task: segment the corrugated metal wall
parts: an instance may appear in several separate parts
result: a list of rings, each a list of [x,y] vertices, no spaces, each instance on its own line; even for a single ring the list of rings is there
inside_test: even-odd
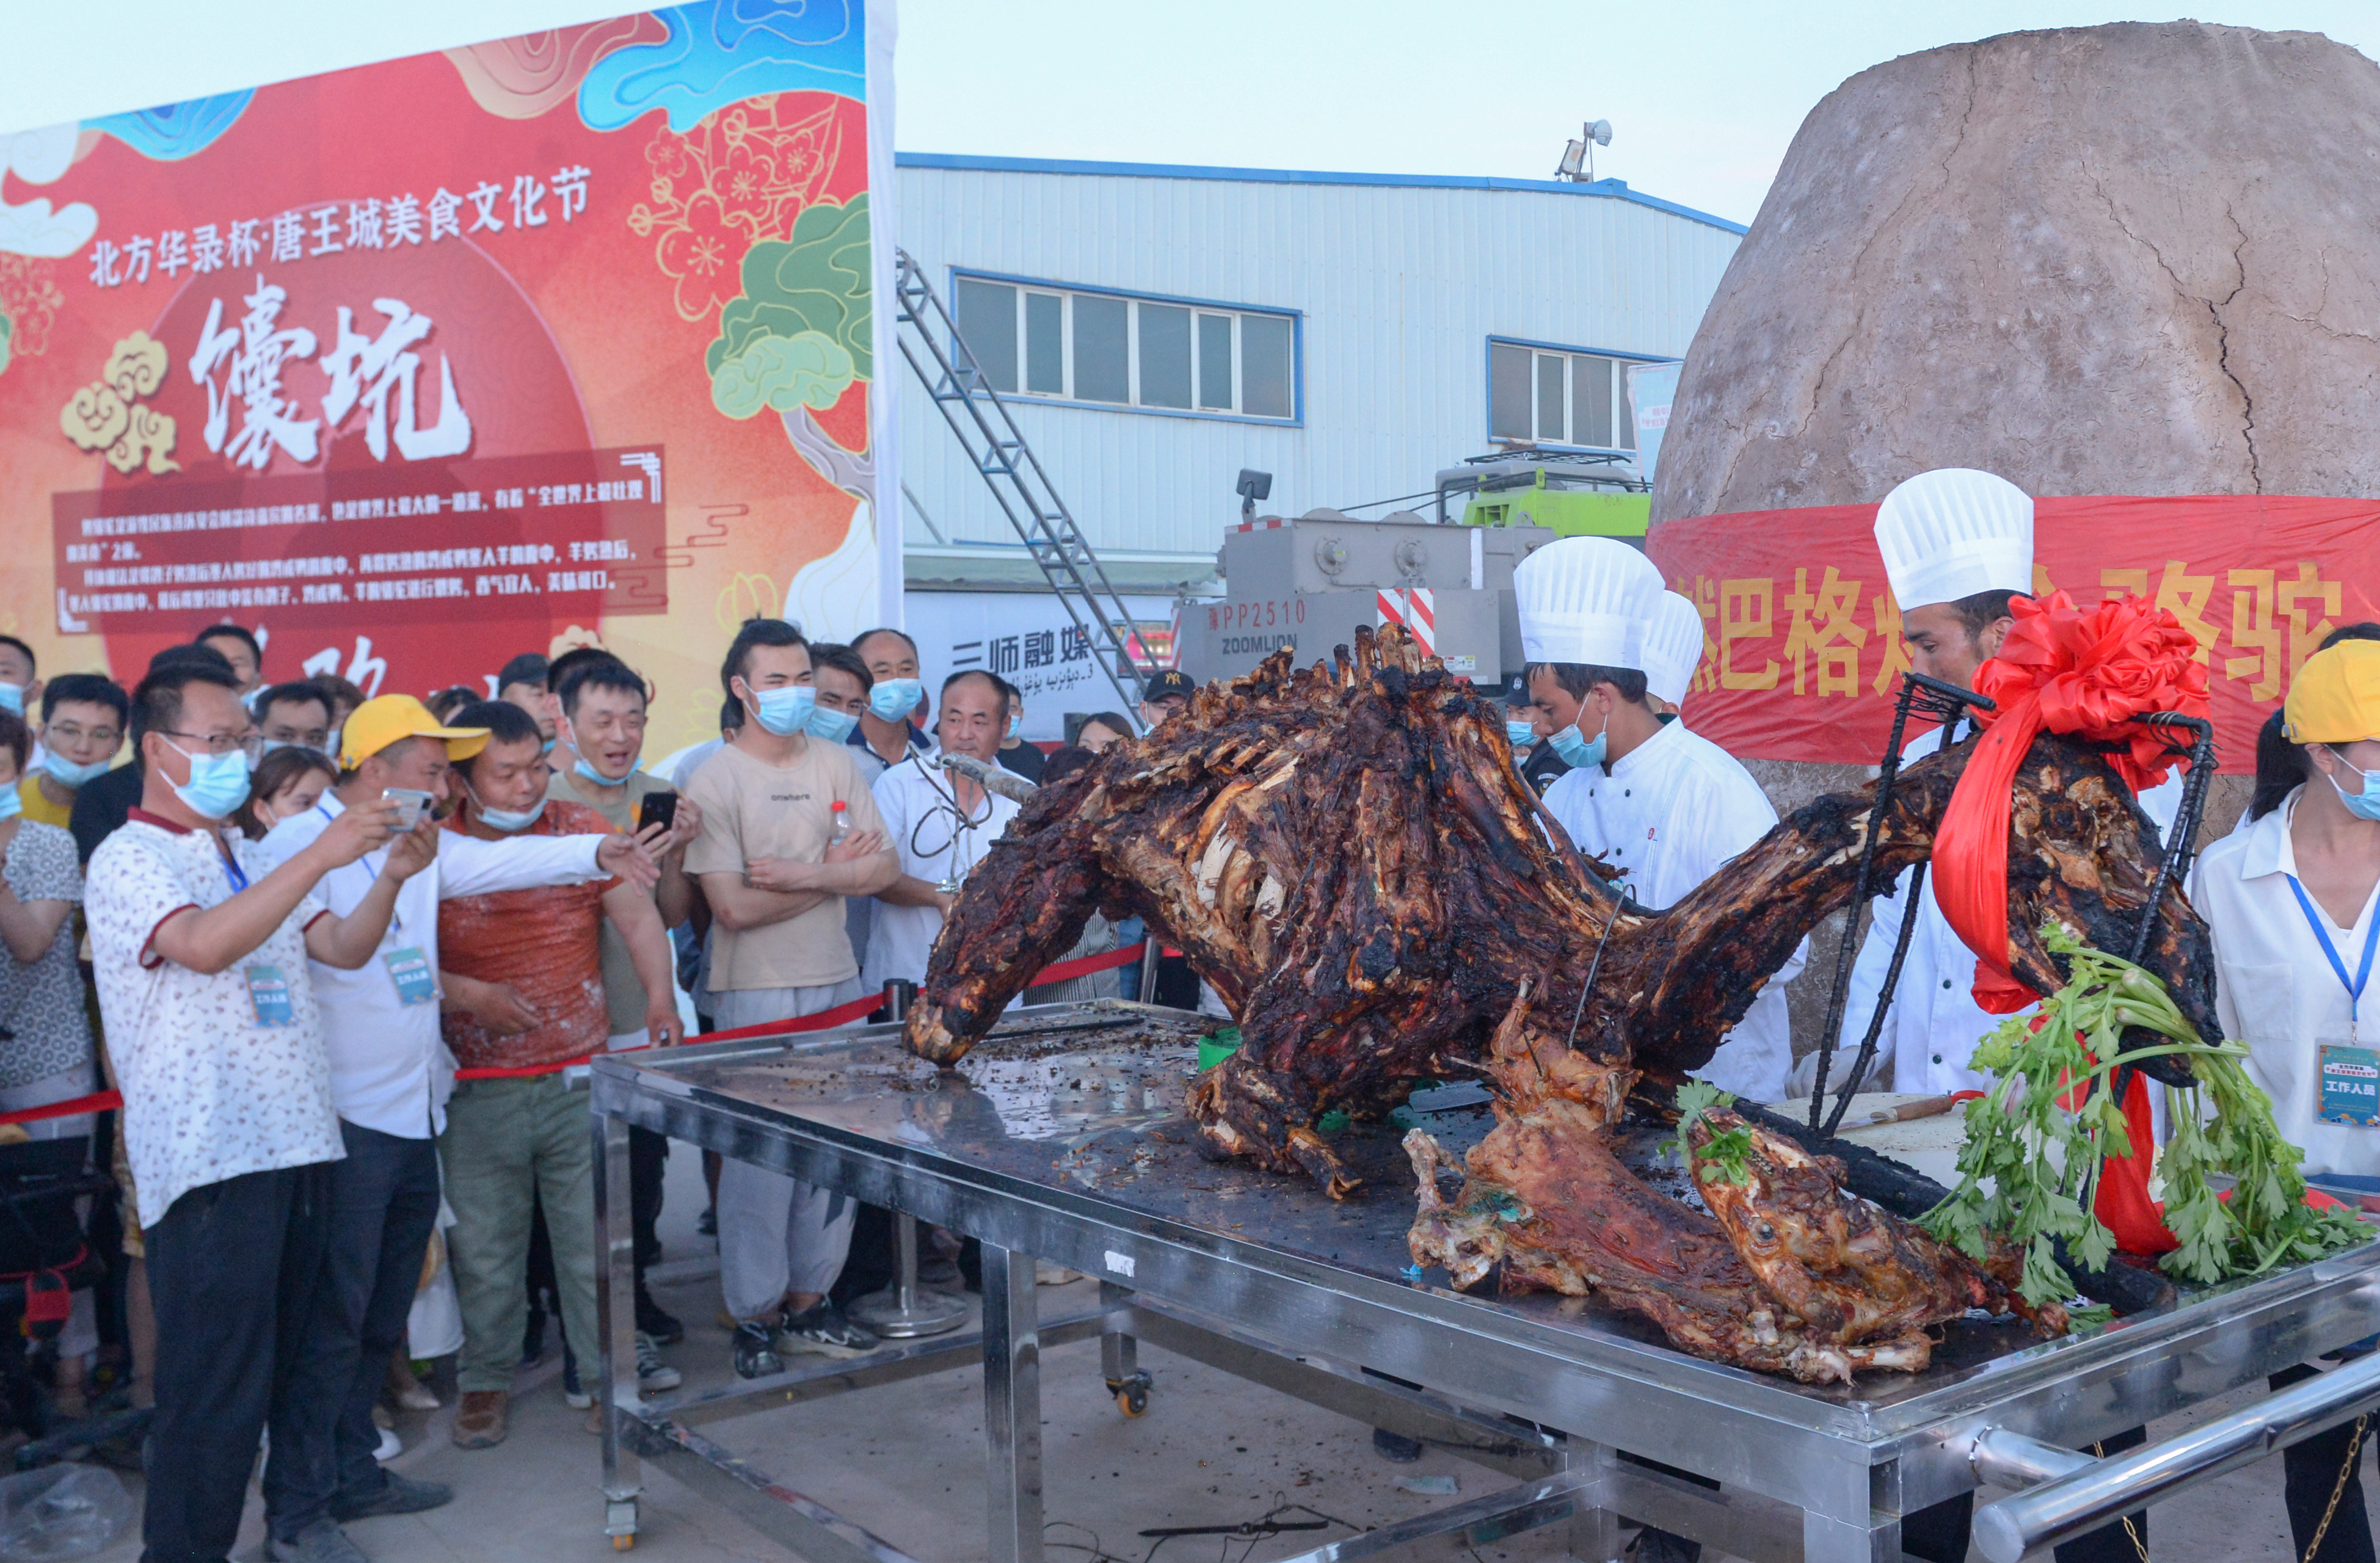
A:
[[[1091,539],[1101,549],[1210,551],[1238,515],[1232,482],[1242,466],[1275,474],[1269,511],[1287,515],[1429,490],[1436,469],[1487,450],[1486,342],[1492,335],[1624,352],[1682,357],[1740,236],[1720,227],[1622,200],[1569,191],[1253,182],[1229,179],[910,167],[898,169],[900,240],[949,301],[950,267],[1303,311],[1303,428],[1022,403],[1016,418]],[[905,479],[948,537],[1006,541],[1014,537],[906,365],[901,365]],[[932,540],[912,521],[911,545]]]

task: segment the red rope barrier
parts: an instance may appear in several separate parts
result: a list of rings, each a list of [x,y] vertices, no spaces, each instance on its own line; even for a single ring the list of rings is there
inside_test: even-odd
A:
[[[123,1099],[116,1091],[105,1091],[44,1106],[0,1113],[0,1125],[29,1122],[122,1108]]]

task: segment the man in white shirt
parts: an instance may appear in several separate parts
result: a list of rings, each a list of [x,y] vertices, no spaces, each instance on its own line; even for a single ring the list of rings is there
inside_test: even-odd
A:
[[[308,975],[310,962],[348,972],[366,966],[385,935],[402,885],[436,858],[431,825],[395,836],[395,806],[375,801],[353,809],[278,866],[220,822],[246,798],[255,734],[233,678],[216,667],[179,663],[150,674],[133,697],[146,766],[142,805],[93,853],[85,903],[102,1008],[125,1102],[122,1128],[137,1190],[157,1326],[156,1404],[146,1460],[145,1555],[156,1558],[224,1558],[237,1538],[247,1483],[269,1417],[275,1445],[268,1492],[302,1474],[304,1431],[322,1412],[303,1400],[302,1343],[323,1275],[333,1166],[344,1154],[320,1009]],[[269,1533],[266,1556],[327,1563],[361,1557],[326,1514],[298,1534]],[[312,893],[322,878],[382,848],[366,892],[341,916]]]
[[[283,1436],[306,1456],[302,1479],[267,1484],[268,1514],[278,1532],[299,1535],[324,1513],[340,1521],[429,1508],[452,1497],[446,1484],[413,1480],[378,1465],[372,1411],[393,1351],[403,1339],[441,1196],[435,1142],[454,1084],[455,1064],[441,1037],[437,925],[441,899],[651,873],[628,837],[585,835],[490,842],[440,830],[435,861],[406,884],[374,957],[354,971],[311,962],[345,1156],[333,1169],[327,1268],[297,1371],[319,1424]],[[345,815],[403,789],[442,803],[450,796],[449,761],[474,755],[488,741],[485,728],[443,728],[414,697],[392,694],[365,702],[343,729],[340,781],[311,809],[279,823],[258,848],[271,864],[290,861],[320,842]],[[324,875],[318,892],[334,914],[348,915],[370,892],[380,866],[369,856]]]
[[[878,893],[862,986],[872,991],[892,978],[922,983],[931,950],[954,895],[941,886],[959,883],[988,851],[1020,808],[1013,800],[989,793],[967,778],[914,757],[888,769],[873,784],[874,799],[899,860],[900,878]],[[942,753],[969,756],[990,767],[1007,725],[1008,704],[1000,684],[989,672],[968,672],[953,674],[942,686],[934,733]]]
[[[1913,671],[1968,689],[2014,623],[2009,603],[2033,587],[2034,505],[2021,489],[1991,474],[1952,467],[1922,474],[1895,488],[1879,508],[1876,528]],[[1930,874],[1917,898],[1916,923],[1865,1086],[1889,1077],[1892,1091],[1933,1095],[1990,1088],[1991,1077],[1967,1068],[1975,1045],[2005,1019],[1983,1010],[1972,996],[1977,957],[1951,929],[1937,903]],[[1872,901],[1873,918],[1854,963],[1829,1093],[1840,1091],[1872,1019],[1910,902],[1914,868],[1902,870],[1891,893]],[[2140,798],[2142,806],[2162,831],[2169,829],[2179,807],[2182,775],[2180,769]],[[1963,717],[1949,731],[1924,733],[1903,746],[1903,764],[1962,741],[1975,730]]]
[[[1647,702],[1646,648],[1664,592],[1660,575],[1640,551],[1609,539],[1563,539],[1530,556],[1514,575],[1530,687],[1547,721],[1564,709],[1572,715],[1549,741],[1573,769],[1548,787],[1544,802],[1578,847],[1620,871],[1621,886],[1634,902],[1656,911],[1670,907],[1774,827],[1778,815],[1742,765],[1679,721],[1663,722]],[[1791,1060],[1785,987],[1807,957],[1804,946],[1764,987],[1746,1016],[1734,1026],[1697,1076],[1754,1102],[1780,1098]]]

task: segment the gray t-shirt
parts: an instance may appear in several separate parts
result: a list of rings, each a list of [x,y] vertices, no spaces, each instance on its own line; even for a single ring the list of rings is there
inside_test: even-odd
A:
[[[0,1043],[0,1089],[14,1088],[77,1068],[90,1069],[92,1047],[76,956],[78,918],[69,913],[41,959],[28,964],[0,953],[0,1026],[15,1033],[14,1039]],[[79,905],[83,898],[82,879],[73,836],[58,828],[21,818],[6,852],[5,878],[18,901],[64,901]]]

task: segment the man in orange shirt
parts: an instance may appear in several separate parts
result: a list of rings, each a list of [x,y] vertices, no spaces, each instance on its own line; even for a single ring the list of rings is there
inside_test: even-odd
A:
[[[565,1334],[589,1363],[598,1345],[593,1259],[593,1163],[585,1101],[566,1090],[559,1064],[605,1050],[610,1029],[601,971],[601,927],[607,917],[622,935],[649,999],[645,1024],[654,1046],[680,1040],[667,937],[650,895],[617,878],[601,882],[452,899],[440,903],[439,937],[446,1042],[461,1068],[555,1068],[530,1076],[458,1082],[439,1142],[448,1202],[457,1219],[447,1234],[467,1339],[457,1367],[462,1398],[452,1436],[460,1448],[489,1448],[505,1436],[510,1384],[527,1318],[526,1270],[533,1204],[541,1199],[552,1243]],[[455,721],[491,731],[487,746],[455,767],[463,799],[444,828],[486,839],[609,831],[604,817],[585,806],[549,800],[541,735],[536,721],[515,705],[485,701],[458,711]]]

